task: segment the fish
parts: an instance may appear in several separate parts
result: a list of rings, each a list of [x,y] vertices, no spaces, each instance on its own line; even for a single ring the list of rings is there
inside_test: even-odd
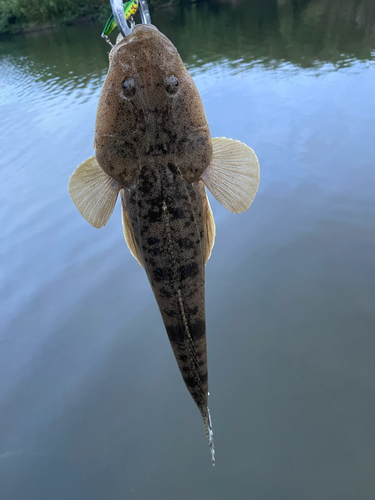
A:
[[[159,307],[174,355],[186,386],[202,415],[213,464],[215,460],[212,425],[208,404],[208,378],[205,309],[205,266],[210,256],[215,239],[215,222],[206,191],[206,187],[223,206],[233,213],[239,213],[248,209],[256,194],[259,182],[259,162],[253,150],[242,142],[223,137],[212,138],[200,95],[176,48],[169,39],[151,24],[135,25],[131,33],[116,44],[109,54],[109,70],[100,94],[95,125],[94,155],[78,166],[69,180],[69,192],[74,203],[84,218],[96,228],[102,228],[109,219],[120,195],[124,236],[131,253],[144,269]]]

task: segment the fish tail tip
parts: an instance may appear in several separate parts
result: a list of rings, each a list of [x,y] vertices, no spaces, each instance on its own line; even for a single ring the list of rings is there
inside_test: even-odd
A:
[[[215,466],[215,452],[213,434],[213,430],[211,417],[210,412],[208,407],[205,408],[200,410],[203,418],[205,429],[207,439],[209,447],[211,453],[212,465]]]

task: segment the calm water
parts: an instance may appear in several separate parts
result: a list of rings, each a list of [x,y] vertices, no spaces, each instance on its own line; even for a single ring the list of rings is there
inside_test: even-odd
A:
[[[369,0],[245,2],[234,1],[169,8],[153,13],[153,22],[176,44],[201,93],[213,136],[227,136],[246,142],[255,149],[261,164],[261,183],[255,202],[247,213],[233,216],[212,199],[217,228],[216,244],[207,268],[207,316],[211,412],[214,426],[218,466],[212,467],[200,415],[182,381],[145,273],[130,254],[123,240],[119,206],[106,227],[96,231],[79,215],[67,192],[68,179],[76,166],[93,153],[94,122],[99,94],[107,69],[107,45],[100,39],[101,25],[84,25],[0,40],[1,236],[0,253],[0,500],[302,500],[374,500],[375,487],[375,4]]]

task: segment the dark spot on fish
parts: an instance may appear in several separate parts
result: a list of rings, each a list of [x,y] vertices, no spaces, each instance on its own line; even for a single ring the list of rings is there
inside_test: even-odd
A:
[[[185,375],[188,378],[193,378],[194,376],[194,369],[192,369],[192,366],[190,362],[187,366],[183,366],[181,369],[181,371],[185,374],[184,377],[185,379]]]
[[[194,202],[195,202],[197,198],[196,195],[195,191],[193,190],[189,193],[191,201]]]
[[[199,378],[203,386],[205,386],[207,384],[208,378],[208,374],[206,371],[205,373],[199,376]]]
[[[158,143],[160,144],[150,145],[149,149],[145,152],[145,155],[157,155],[158,153],[165,154],[169,153],[170,151],[170,144],[168,143]]]
[[[181,145],[182,145],[188,141],[188,138],[186,137],[182,137],[178,142],[179,147]]]
[[[192,376],[183,376],[185,383],[186,384],[188,388],[194,388],[194,390],[198,386],[196,377]]]
[[[148,248],[147,251],[149,255],[151,255],[155,257],[162,254],[162,250],[160,248],[156,247],[152,248]]]
[[[162,216],[162,209],[159,207],[155,206],[149,209],[146,217],[148,220],[148,221],[152,223],[160,221]]]
[[[160,239],[155,237],[151,237],[147,239],[147,243],[150,245],[152,245],[156,244],[160,242]]]
[[[196,320],[192,325],[191,330],[191,334],[195,342],[196,341],[202,339],[205,335],[206,331],[205,326],[205,322],[201,320]]]
[[[164,314],[165,314],[169,317],[174,318],[176,315],[176,311],[169,309],[163,309]]]
[[[143,179],[141,183],[139,185],[139,191],[144,194],[149,193],[152,189],[154,184],[147,179]]]
[[[185,328],[182,324],[178,323],[179,324],[165,324],[165,325],[169,339],[171,343],[181,343],[185,341],[186,337],[186,332]]]
[[[180,279],[184,280],[188,278],[193,278],[198,275],[199,270],[198,266],[195,262],[190,264],[184,265],[179,267],[179,271]]]
[[[136,194],[134,190],[133,189],[130,193],[130,195],[129,200],[131,204],[135,204],[137,199],[136,196]]]
[[[178,240],[178,244],[181,250],[182,249],[192,249],[194,246],[194,244],[192,240],[188,238],[181,238]]]
[[[151,257],[149,256],[145,256],[145,261],[149,264],[154,267],[156,266],[156,261],[152,257],[156,255],[154,253]]]
[[[165,268],[162,268],[158,267],[153,270],[153,279],[157,282],[165,281],[169,279],[169,270]]]
[[[179,355],[179,360],[184,363],[186,363],[188,360],[188,356],[183,354]]]
[[[185,216],[184,212],[181,208],[177,208],[175,209],[171,209],[169,210],[172,216],[176,219],[183,219]]]
[[[196,307],[189,309],[188,310],[189,315],[194,316],[198,313],[199,309],[197,306]]]
[[[167,288],[163,287],[159,290],[159,293],[162,298],[164,298],[171,299],[173,295]]]

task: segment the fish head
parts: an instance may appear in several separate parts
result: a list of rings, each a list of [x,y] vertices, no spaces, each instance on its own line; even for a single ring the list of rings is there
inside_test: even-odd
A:
[[[211,136],[200,95],[177,50],[169,39],[157,30],[153,25],[136,25],[131,34],[115,45],[110,54],[110,64],[108,74],[102,90],[99,102],[95,130],[95,143],[97,160],[102,169],[124,187],[130,186],[138,169],[145,165],[155,164],[163,166],[171,163],[178,167],[185,180],[189,182],[197,181],[210,162],[212,154]]]

